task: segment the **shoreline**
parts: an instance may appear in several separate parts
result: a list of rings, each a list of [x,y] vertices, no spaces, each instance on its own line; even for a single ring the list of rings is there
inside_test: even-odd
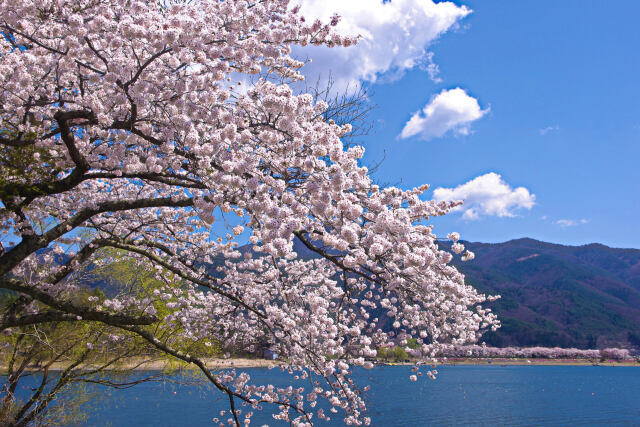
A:
[[[104,372],[113,371],[157,371],[182,369],[193,370],[199,370],[197,366],[176,361],[151,359],[147,360],[137,358],[132,359],[126,359],[103,370]],[[230,369],[239,368],[268,368],[277,367],[279,364],[277,360],[238,358],[220,359],[214,358],[202,359],[210,370]],[[61,371],[66,369],[70,364],[62,362],[53,363],[49,368],[50,371]],[[81,370],[91,370],[96,368],[96,365],[80,365],[74,369]],[[6,373],[8,368],[6,364],[0,362],[0,373]],[[42,369],[42,367],[28,366],[25,370],[33,372]]]
[[[533,358],[525,359],[479,358],[451,358],[438,361],[436,367],[455,366],[562,366],[627,367],[640,367],[640,362],[632,360],[618,361],[608,360],[603,362],[586,359],[537,359]],[[140,371],[157,371],[177,369],[199,369],[195,366],[164,360],[153,360],[131,359],[105,369],[105,371],[117,371],[121,370]],[[223,359],[211,358],[204,360],[207,366],[211,370],[242,368],[274,368],[279,366],[281,361],[276,360],[241,358],[235,358]],[[385,366],[414,366],[418,361],[393,362],[377,361],[374,367]],[[62,363],[56,363],[48,368],[54,371],[65,370],[69,364]],[[91,365],[80,366],[76,369],[85,370],[96,368]],[[4,373],[8,370],[6,365],[0,363],[0,371]],[[40,369],[34,366],[26,368],[31,372]],[[429,362],[423,361],[420,365],[429,366]]]
[[[589,359],[538,359],[534,358],[524,359],[515,358],[511,359],[497,358],[448,358],[450,359],[438,361],[437,366],[533,366],[592,366],[596,367],[601,366],[625,366],[640,367],[640,363],[632,360],[617,361],[609,360],[601,362]],[[390,362],[388,363],[380,363],[376,366],[400,366],[402,365],[413,366],[414,362],[402,362],[398,363]]]

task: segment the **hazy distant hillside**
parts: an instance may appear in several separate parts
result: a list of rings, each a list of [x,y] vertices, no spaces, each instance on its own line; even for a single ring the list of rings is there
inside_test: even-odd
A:
[[[546,243],[530,239],[519,239],[499,244],[490,244],[465,242],[465,246],[476,253],[476,260],[458,265],[466,275],[468,283],[486,292],[502,294],[502,299],[494,304],[494,308],[501,318],[503,326],[499,331],[486,336],[486,343],[499,346],[512,345],[527,345],[591,347],[624,344],[640,347],[640,249],[617,249],[598,244],[573,247]]]

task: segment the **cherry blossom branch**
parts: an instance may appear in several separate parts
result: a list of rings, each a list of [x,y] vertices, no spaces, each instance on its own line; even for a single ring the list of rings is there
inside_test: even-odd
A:
[[[169,197],[163,198],[150,198],[130,200],[113,201],[109,201],[98,204],[95,208],[86,208],[80,211],[66,221],[64,221],[41,235],[35,236],[25,236],[21,242],[10,250],[0,257],[0,276],[10,271],[20,262],[37,250],[47,247],[51,242],[77,227],[81,225],[90,218],[101,213],[126,211],[154,207],[186,207],[193,206],[193,198],[176,199]]]
[[[146,68],[151,64],[157,59],[163,55],[172,51],[172,49],[165,47],[151,56],[142,64],[140,66],[137,71],[133,76],[133,77],[123,84],[122,86],[125,91],[133,84],[137,81]]]
[[[179,350],[175,349],[160,341],[153,335],[147,331],[136,326],[114,325],[121,329],[132,332],[143,338],[150,343],[165,353],[190,364],[196,365],[206,377],[214,386],[228,395],[229,397],[236,426],[241,427],[236,413],[233,399],[237,398],[249,404],[266,402],[262,400],[255,401],[243,395],[232,390],[216,378],[211,372],[204,362],[199,358],[185,353]],[[287,402],[276,401],[271,403],[287,406],[303,414],[309,416],[303,411]]]
[[[98,52],[98,51],[93,45],[89,37],[85,36],[84,39],[86,41],[87,45],[92,51],[104,64],[107,71],[108,71],[109,67],[109,66],[108,62],[105,57]],[[103,75],[107,72],[103,72],[98,70],[96,71],[100,74]]]
[[[55,322],[67,321],[72,322],[82,320],[77,318],[80,317],[74,314],[55,311],[46,311],[41,313],[21,315],[20,317],[11,316],[10,318],[4,318],[0,325],[0,331],[3,331],[8,328],[29,326],[37,324]]]
[[[385,285],[385,283],[377,278],[350,267],[346,267],[343,262],[339,261],[339,256],[332,255],[326,251],[313,244],[311,240],[306,237],[304,233],[300,231],[293,232],[293,234],[300,239],[300,240],[307,248],[316,253],[320,255],[331,262],[342,270],[351,272],[365,279],[380,285]]]
[[[65,56],[67,53],[46,45],[38,40],[38,39],[15,29],[10,26],[5,22],[4,24],[0,25],[0,27],[4,29],[7,33],[12,35],[16,34],[34,44],[53,53],[60,55]]]
[[[134,316],[123,314],[113,314],[96,310],[86,307],[81,307],[69,301],[36,288],[28,285],[16,279],[2,277],[0,280],[0,288],[6,289],[25,294],[51,307],[64,313],[69,313],[81,318],[79,320],[99,321],[104,323],[116,325],[124,324],[137,325],[149,325],[159,321],[156,316],[145,314],[134,315]],[[56,315],[52,313],[51,316]]]
[[[140,254],[144,256],[153,262],[174,273],[179,277],[197,285],[203,286],[220,295],[242,306],[255,314],[259,317],[265,319],[266,315],[255,308],[248,305],[241,299],[225,291],[218,286],[214,286],[210,281],[218,281],[209,276],[209,282],[187,274],[183,271],[170,264],[158,256],[144,250],[137,245],[129,244],[113,239],[103,239],[95,243],[105,246],[109,246]]]

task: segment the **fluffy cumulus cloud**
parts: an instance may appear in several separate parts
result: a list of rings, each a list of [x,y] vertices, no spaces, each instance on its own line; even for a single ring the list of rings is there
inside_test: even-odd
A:
[[[484,216],[513,217],[516,209],[531,209],[535,203],[535,196],[525,187],[513,188],[502,179],[501,175],[492,172],[475,178],[468,182],[454,188],[438,188],[434,190],[434,199],[438,201],[449,200],[463,200],[464,204],[455,209],[463,211],[463,219],[474,220]]]
[[[424,68],[432,78],[437,80],[438,67],[432,62],[432,53],[428,51],[429,45],[441,35],[455,27],[461,19],[472,11],[464,6],[459,6],[451,2],[435,2],[431,0],[395,0],[384,2],[380,0],[300,0],[301,14],[308,20],[320,19],[326,23],[335,12],[342,17],[337,29],[345,34],[362,36],[360,42],[355,46],[347,48],[331,49],[324,47],[295,47],[294,54],[301,59],[311,58],[312,62],[302,69],[308,81],[314,82],[319,78],[327,78],[329,69],[337,86],[357,85],[362,81],[374,82],[382,75],[401,75],[404,71],[419,66]]]
[[[449,131],[464,135],[470,134],[470,124],[484,116],[489,109],[482,110],[477,100],[462,89],[456,87],[455,89],[445,90],[434,96],[428,104],[420,111],[414,113],[402,130],[400,138],[407,138],[416,136],[421,139],[427,140],[440,137]]]

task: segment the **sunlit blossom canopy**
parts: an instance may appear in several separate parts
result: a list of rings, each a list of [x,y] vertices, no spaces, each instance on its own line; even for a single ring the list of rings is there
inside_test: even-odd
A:
[[[222,392],[256,407],[264,402],[280,403],[276,417],[304,424],[333,415],[315,409],[317,399],[326,399],[348,424],[368,423],[362,394],[349,377],[351,364],[369,367],[378,347],[405,346],[410,337],[419,340],[413,355],[429,357],[442,346],[476,341],[484,329],[499,325],[493,313],[481,305],[487,298],[465,283],[463,275],[449,263],[454,255],[439,248],[428,218],[445,214],[459,203],[426,201],[420,198],[427,186],[407,190],[377,186],[360,162],[365,150],[357,145],[346,149],[341,140],[351,129],[324,119],[325,102],[314,103],[312,95],[295,93],[287,82],[300,80],[303,63],[289,56],[292,44],[348,46],[357,39],[333,32],[338,17],[327,23],[305,21],[287,0],[170,2],[115,0],[0,0],[0,111],[2,123],[0,146],[4,152],[32,156],[25,169],[4,168],[0,175],[0,238],[9,244],[0,259],[0,287],[23,293],[59,313],[60,318],[103,322],[136,333],[173,356],[198,365]],[[233,371],[212,375],[201,360],[174,349],[145,326],[159,322],[179,326],[182,339],[216,340],[223,347],[251,350],[268,341],[293,374],[314,379],[310,390],[251,384],[249,376]],[[154,271],[167,285],[144,298],[129,295],[79,304],[73,300],[75,274],[110,248],[117,249]],[[237,216],[241,225],[218,237],[212,224],[224,214]],[[452,251],[467,260],[473,257],[452,233]],[[239,74],[256,77],[248,88],[234,84]],[[304,258],[294,251],[294,239],[314,255]],[[249,233],[249,245],[241,248],[235,239]],[[169,310],[166,316],[158,316],[159,305]]]

